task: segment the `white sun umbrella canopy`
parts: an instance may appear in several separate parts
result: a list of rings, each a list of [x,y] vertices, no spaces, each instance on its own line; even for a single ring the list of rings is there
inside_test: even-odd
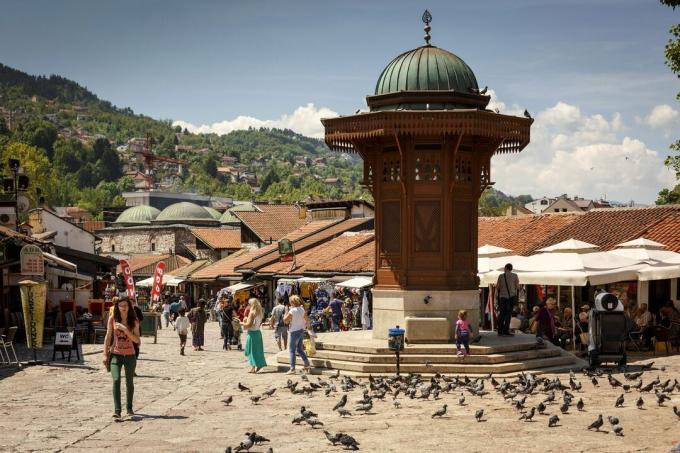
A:
[[[669,250],[664,250],[666,246],[660,243],[643,238],[639,238],[632,241],[625,242],[617,245],[615,249],[611,251],[611,253],[646,262],[650,264],[680,264],[680,254]]]
[[[526,258],[524,257],[513,254],[512,250],[487,244],[478,248],[478,264],[477,269],[479,275],[501,269],[508,263],[512,263],[514,267],[517,261]]]

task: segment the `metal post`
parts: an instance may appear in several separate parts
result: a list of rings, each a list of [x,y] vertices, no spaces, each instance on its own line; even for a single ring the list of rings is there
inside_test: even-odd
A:
[[[19,168],[12,168],[14,175],[14,190],[15,212],[15,228],[16,232],[20,232],[19,225],[19,220],[18,197],[18,174]]]
[[[397,376],[400,376],[400,347],[397,347],[396,352],[396,370]]]
[[[576,320],[575,315],[576,317],[575,306],[575,288],[573,285],[571,288],[571,294],[572,316],[572,350],[575,351],[575,334]]]

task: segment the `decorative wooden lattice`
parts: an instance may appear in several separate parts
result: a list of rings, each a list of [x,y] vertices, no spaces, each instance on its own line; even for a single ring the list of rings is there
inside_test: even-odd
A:
[[[383,171],[382,175],[383,179],[383,183],[396,183],[400,182],[400,173],[401,169],[400,164],[400,159],[398,155],[394,153],[384,154],[383,161]]]
[[[490,187],[495,183],[491,181],[490,174],[490,163],[487,159],[487,161],[482,161],[480,171],[480,193],[483,192],[486,188]]]
[[[414,173],[414,177],[415,181],[421,181],[436,182],[441,180],[440,163],[438,154],[428,153],[419,153],[415,160]]]
[[[454,165],[454,181],[458,184],[471,184],[473,180],[473,173],[472,169],[473,161],[472,156],[468,153],[462,152],[456,157]]]

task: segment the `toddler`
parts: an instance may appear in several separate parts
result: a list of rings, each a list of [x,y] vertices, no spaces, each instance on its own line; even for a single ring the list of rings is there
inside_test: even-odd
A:
[[[184,308],[180,308],[178,317],[175,321],[175,328],[178,333],[180,340],[180,354],[184,356],[184,351],[186,343],[187,338],[188,330],[190,326],[190,322],[186,315],[186,311]]]
[[[457,351],[457,356],[469,355],[469,345],[471,333],[469,320],[468,322],[467,318],[467,310],[460,310],[458,314],[458,319],[456,323],[455,330],[455,335]],[[465,348],[465,353],[462,352],[461,347],[461,342]]]

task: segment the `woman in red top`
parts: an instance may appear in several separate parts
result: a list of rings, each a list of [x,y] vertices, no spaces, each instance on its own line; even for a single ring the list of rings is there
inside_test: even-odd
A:
[[[108,321],[103,360],[105,366],[110,361],[110,369],[113,380],[114,418],[118,420],[121,416],[121,370],[125,368],[126,392],[126,407],[128,416],[134,415],[132,404],[134,392],[134,375],[136,360],[134,344],[140,344],[140,337],[139,322],[134,311],[127,300],[114,298],[114,309],[113,316]]]

